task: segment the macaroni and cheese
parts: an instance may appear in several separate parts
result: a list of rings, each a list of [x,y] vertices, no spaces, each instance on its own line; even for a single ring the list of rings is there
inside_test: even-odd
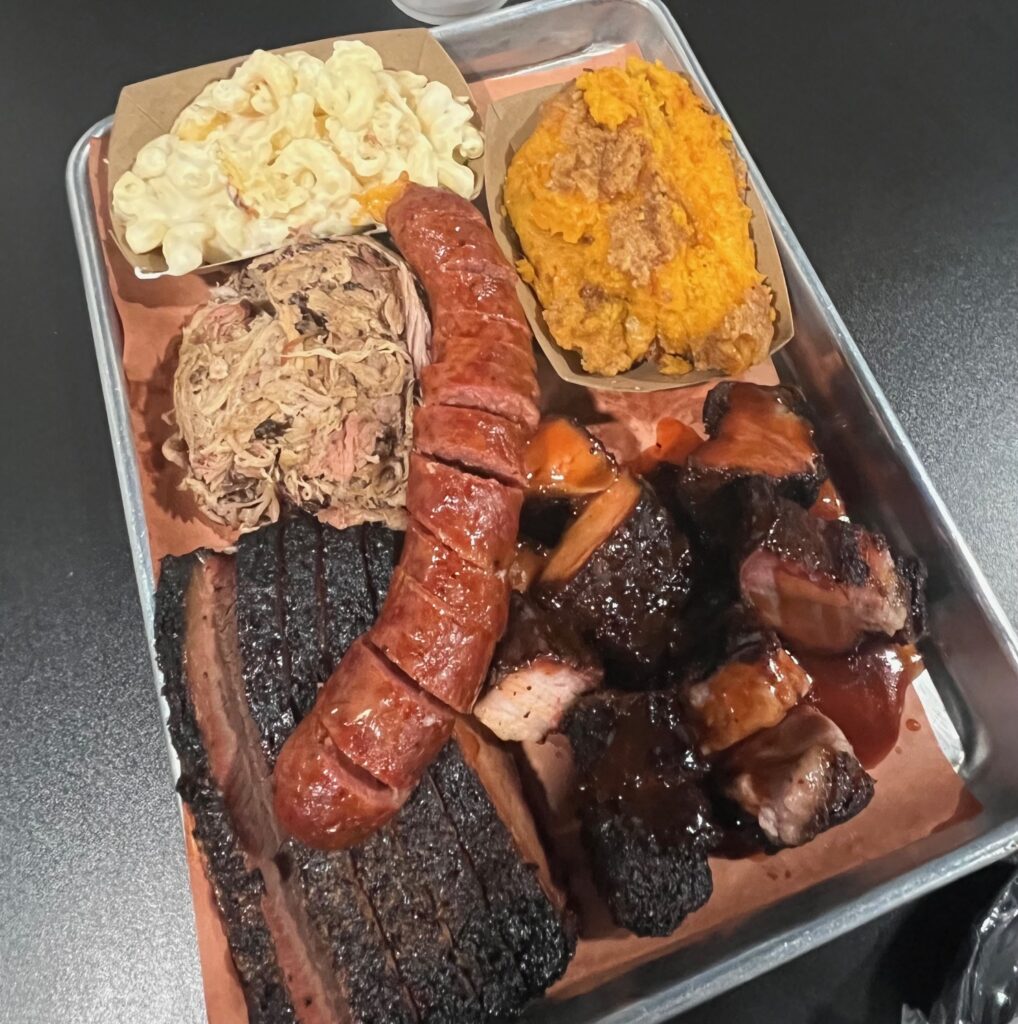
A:
[[[326,61],[299,51],[279,55],[257,50],[229,78],[213,82],[178,116],[170,132],[155,138],[139,150],[132,169],[121,176],[113,188],[113,212],[123,223],[127,245],[138,255],[161,247],[170,274],[185,274],[202,265],[256,254],[276,248],[297,231],[326,239],[348,234],[372,220],[359,198],[370,190],[405,177],[424,185],[442,185],[466,197],[474,191],[474,174],[465,162],[482,154],[484,144],[466,97],[454,97],[447,85],[412,72],[385,70],[378,52],[362,42],[340,40]]]

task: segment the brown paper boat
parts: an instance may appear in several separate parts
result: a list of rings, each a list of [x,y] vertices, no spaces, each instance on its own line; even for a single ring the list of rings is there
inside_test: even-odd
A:
[[[112,203],[112,187],[123,173],[131,168],[140,149],[153,139],[169,131],[178,114],[212,81],[229,77],[246,55],[161,76],[124,87],[119,97],[110,138],[107,203]],[[406,29],[336,37],[278,48],[272,52],[280,53],[300,50],[322,59],[331,55],[333,43],[338,39],[359,39],[380,53],[385,68],[412,71],[447,85],[455,96],[470,98],[470,90],[457,65],[427,29]],[[140,255],[133,252],[126,243],[123,224],[111,214],[112,231],[117,245],[139,277],[156,277],[166,273],[167,267],[160,250]],[[475,178],[474,199],[482,189],[483,156],[468,162]],[[203,265],[198,272],[203,273],[230,264],[236,260]],[[475,110],[473,121],[480,128],[480,119]]]
[[[504,207],[503,188],[507,168],[516,151],[536,127],[543,103],[563,89],[561,85],[556,84],[506,97],[489,107],[485,120],[484,171],[488,212],[493,231],[504,253],[514,262],[521,255],[519,244]],[[628,392],[643,392],[699,385],[724,376],[719,372],[696,371],[680,376],[663,374],[650,359],[615,377],[588,373],[582,369],[579,352],[565,350],[556,344],[545,322],[541,307],[533,290],[520,280],[518,293],[537,340],[553,368],[562,379],[589,388]],[[770,224],[758,194],[750,181],[746,200],[751,212],[751,234],[757,250],[757,264],[773,292],[777,318],[770,356],[793,337],[794,329],[788,290]]]

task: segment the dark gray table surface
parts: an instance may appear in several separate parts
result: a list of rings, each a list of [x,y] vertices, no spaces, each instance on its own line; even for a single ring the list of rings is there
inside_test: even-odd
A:
[[[202,1019],[203,1006],[181,839],[63,190],[63,162],[80,132],[112,109],[121,84],[254,48],[408,23],[386,2],[147,4],[17,0],[6,7],[1,43],[0,276],[8,296],[0,348],[0,702],[0,1021],[183,1023]],[[1018,76],[1018,9],[1011,0],[824,3],[674,0],[673,8],[775,194],[882,384],[1012,620],[1018,619],[1018,326]],[[967,921],[1005,875],[998,865],[685,1015],[691,1021],[898,1021],[902,1000],[929,1003]]]

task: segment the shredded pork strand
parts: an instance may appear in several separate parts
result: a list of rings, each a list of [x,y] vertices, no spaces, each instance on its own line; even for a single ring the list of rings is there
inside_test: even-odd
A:
[[[314,512],[328,510],[349,524],[372,520],[397,521],[404,506],[412,430],[414,376],[427,359],[430,327],[409,270],[399,258],[372,239],[357,238],[328,243],[296,243],[275,254],[252,261],[198,309],[184,329],[173,389],[174,408],[167,418],[174,430],[162,451],[186,472],[181,486],[194,494],[203,512],[214,521],[247,533],[277,519],[285,501]]]

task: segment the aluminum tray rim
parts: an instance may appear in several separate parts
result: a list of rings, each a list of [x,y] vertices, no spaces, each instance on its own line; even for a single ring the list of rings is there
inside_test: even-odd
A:
[[[600,1024],[654,1024],[708,1000],[787,961],[836,938],[900,906],[1018,850],[1018,819],[1017,815],[951,851],[935,857],[829,909],[805,924],[789,926],[721,957],[711,965],[666,985],[620,1008],[587,1018]],[[164,723],[169,710],[161,693],[161,676],[154,654],[154,579],[126,397],[116,335],[117,319],[107,281],[87,172],[90,141],[110,130],[112,114],[90,126],[74,145],[68,157],[65,179],[74,235],[77,247],[146,634]],[[1018,637],[891,407],[734,127],[733,136],[788,256],[816,298],[874,416],[881,420],[898,460],[920,492],[944,538],[949,553],[990,626],[1014,664],[1018,667]],[[433,30],[440,40],[467,31],[478,32],[551,9],[587,5],[591,0],[539,0],[524,7],[512,7]],[[722,104],[670,12],[660,0],[624,0],[653,14],[694,72],[712,105],[728,119]],[[174,776],[179,775],[179,762],[164,728]]]

